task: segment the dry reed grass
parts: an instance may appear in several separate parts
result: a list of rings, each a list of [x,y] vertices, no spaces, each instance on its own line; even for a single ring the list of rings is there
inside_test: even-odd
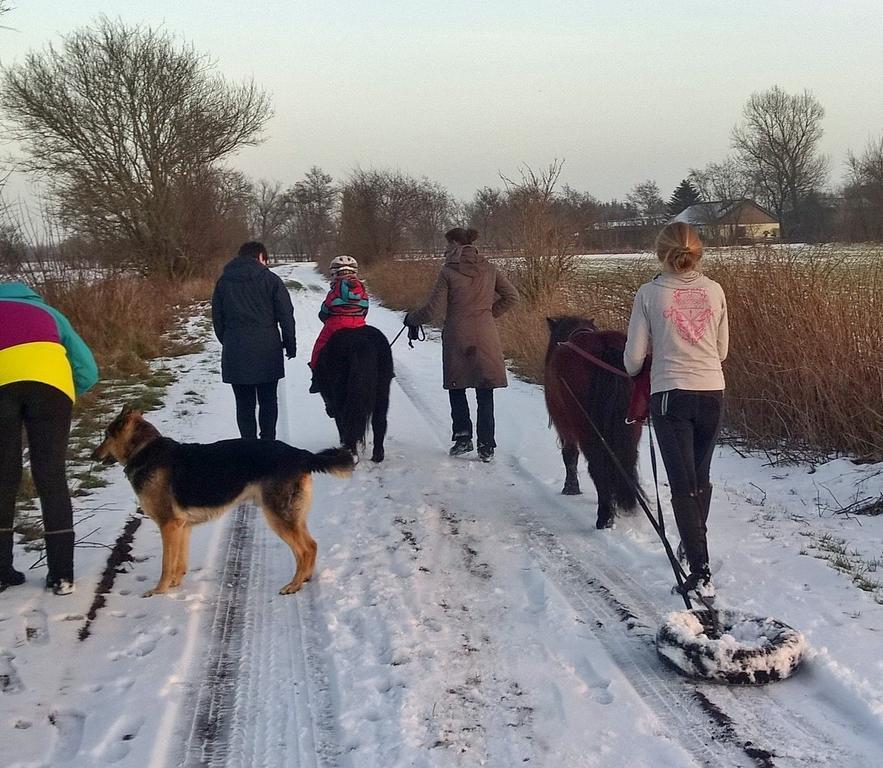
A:
[[[883,298],[883,251],[869,249],[864,255],[852,249],[847,259],[828,249],[757,249],[707,258],[706,272],[722,285],[727,296],[731,338],[730,355],[724,366],[727,380],[726,428],[730,436],[750,448],[768,451],[777,460],[820,460],[835,453],[863,460],[883,460]],[[625,331],[635,291],[659,269],[653,260],[616,263],[588,261],[582,271],[557,290],[548,290],[529,302],[523,302],[498,321],[504,351],[518,375],[541,383],[543,362],[548,338],[545,317],[558,314],[577,314],[594,318],[597,326]],[[390,308],[406,310],[423,303],[441,266],[439,261],[425,262],[390,262],[370,270],[372,292]]]
[[[48,303],[66,315],[96,357],[104,379],[110,375],[123,376],[148,372],[147,361],[158,356],[174,354],[173,343],[164,336],[175,324],[186,308],[197,302],[210,298],[214,283],[213,278],[196,278],[180,282],[149,280],[136,277],[113,277],[92,282],[51,282],[41,287],[40,291]]]
[[[762,447],[784,458],[817,458],[833,453],[869,460],[883,460],[883,256],[870,251],[865,259],[841,258],[820,249],[794,250],[756,249],[750,259],[715,264],[708,273],[721,283],[727,296],[731,337],[731,355],[726,363],[728,427],[751,446]]]

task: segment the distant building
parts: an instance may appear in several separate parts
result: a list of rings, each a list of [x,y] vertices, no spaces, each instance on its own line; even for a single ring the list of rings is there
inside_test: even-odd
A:
[[[739,199],[698,203],[690,206],[674,217],[671,221],[687,223],[698,228],[703,239],[710,244],[728,244],[751,243],[761,241],[777,241],[780,237],[780,225],[778,220],[768,211],[750,199]]]

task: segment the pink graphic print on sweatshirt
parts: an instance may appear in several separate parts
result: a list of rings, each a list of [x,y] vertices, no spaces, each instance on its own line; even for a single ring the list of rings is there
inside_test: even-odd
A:
[[[664,318],[671,318],[680,336],[689,343],[696,344],[702,339],[713,315],[707,292],[704,288],[682,288],[674,291],[672,304],[664,313]]]

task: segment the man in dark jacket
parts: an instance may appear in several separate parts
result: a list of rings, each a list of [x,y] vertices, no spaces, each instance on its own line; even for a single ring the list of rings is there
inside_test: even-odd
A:
[[[242,438],[257,438],[255,407],[257,401],[261,440],[274,440],[278,413],[277,396],[278,380],[284,377],[283,347],[289,359],[296,356],[295,322],[290,296],[280,277],[267,268],[267,250],[262,243],[250,241],[242,245],[237,256],[226,265],[216,285],[212,300],[212,317],[215,334],[222,345],[222,380],[232,385],[236,401],[237,424]]]

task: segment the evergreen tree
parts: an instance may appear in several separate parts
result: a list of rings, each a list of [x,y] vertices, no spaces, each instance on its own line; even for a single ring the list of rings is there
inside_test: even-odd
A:
[[[674,192],[667,205],[667,211],[672,217],[676,216],[688,207],[702,201],[701,197],[696,189],[688,179],[683,179]]]

